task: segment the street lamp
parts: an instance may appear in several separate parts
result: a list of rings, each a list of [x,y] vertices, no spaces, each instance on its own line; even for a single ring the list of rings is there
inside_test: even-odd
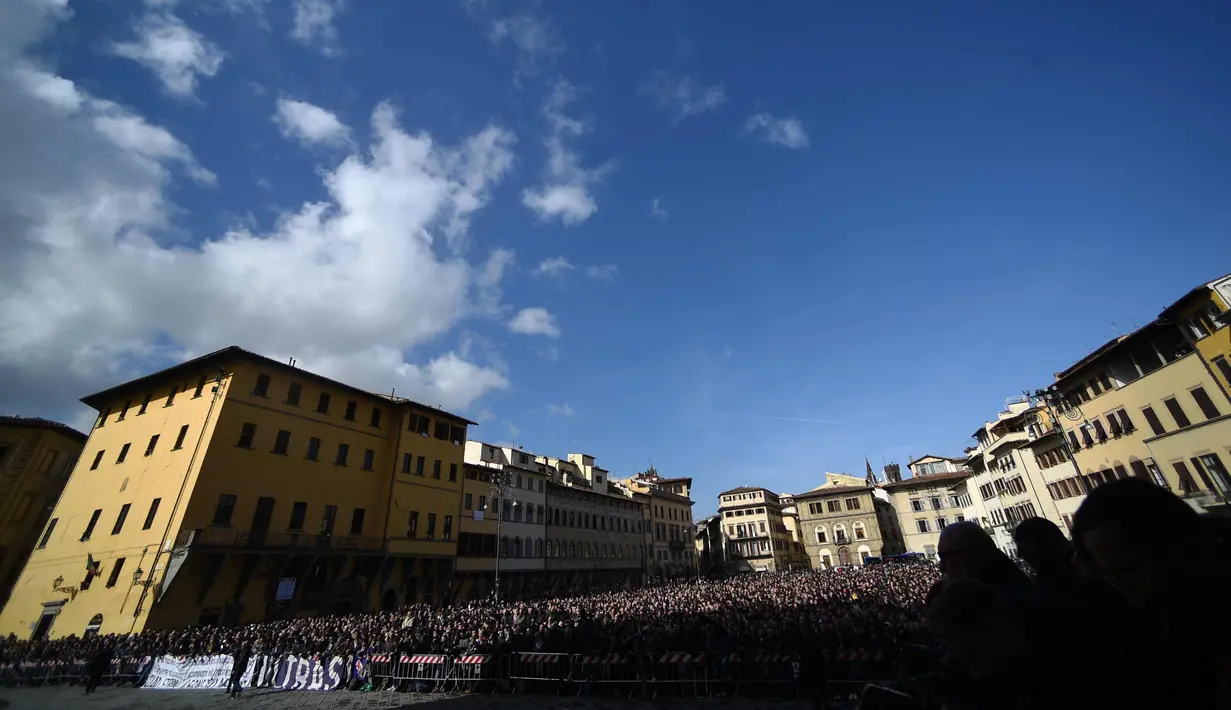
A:
[[[498,482],[490,487],[488,492],[489,498],[492,502],[497,515],[497,526],[495,580],[495,602],[500,602],[500,587],[499,582],[501,557],[503,552],[502,547],[502,525],[504,514],[504,505],[506,501],[515,507],[520,504],[514,492],[515,488],[511,484],[513,475],[509,472],[501,472],[497,478]],[[495,505],[495,501],[500,501],[499,508]]]
[[[1072,421],[1082,419],[1083,415],[1079,407],[1064,400],[1055,385],[1051,385],[1046,388],[1034,390],[1033,398],[1037,401],[1042,401],[1048,410],[1053,426],[1056,430],[1061,440],[1061,445],[1073,468],[1082,487],[1083,493],[1087,495],[1093,490],[1090,484],[1083,474],[1062,428],[1060,424],[1060,415]],[[1030,399],[1030,392],[1025,393]]]

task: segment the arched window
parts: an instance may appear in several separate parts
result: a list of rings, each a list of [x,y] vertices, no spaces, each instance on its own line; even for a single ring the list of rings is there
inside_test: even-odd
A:
[[[537,558],[540,558],[544,556],[543,544],[543,540],[536,538],[535,543],[535,552],[534,556]]]
[[[871,556],[871,551],[869,547],[865,545],[860,545],[858,548],[859,562],[861,565],[866,563],[867,558]]]
[[[509,538],[506,536],[502,536],[500,543],[500,557],[504,558],[509,556]]]
[[[513,539],[513,548],[512,557],[522,557],[522,542],[521,538],[515,536]]]
[[[844,544],[849,541],[847,534],[845,524],[839,523],[833,526],[834,541],[838,544]]]
[[[832,567],[832,555],[830,550],[828,548],[820,550],[820,569],[828,569]]]
[[[819,544],[823,544],[827,542],[827,529],[823,526],[816,526],[815,530],[816,542]]]
[[[91,619],[85,630],[84,635],[87,638],[98,634],[104,619],[103,614],[96,614]]]
[[[572,510],[569,513],[569,521],[568,523],[569,527],[575,527],[575,514]]]
[[[576,558],[576,547],[574,542],[570,541],[568,544],[568,558]]]
[[[867,536],[864,524],[858,521],[853,523],[852,528],[855,540],[863,540],[867,539]]]

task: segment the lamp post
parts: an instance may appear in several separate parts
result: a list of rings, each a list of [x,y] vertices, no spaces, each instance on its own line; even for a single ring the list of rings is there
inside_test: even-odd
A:
[[[500,568],[502,553],[502,525],[504,514],[504,506],[506,501],[515,507],[520,504],[513,491],[515,490],[511,484],[512,474],[508,472],[502,472],[498,475],[497,482],[490,487],[488,493],[494,511],[497,515],[497,530],[495,576],[495,602],[500,602]],[[496,501],[500,501],[500,506],[495,505]]]
[[[1046,388],[1036,389],[1033,395],[1033,399],[1043,402],[1047,409],[1053,424],[1062,442],[1061,446],[1069,459],[1080,483],[1084,494],[1088,495],[1092,490],[1090,484],[1082,473],[1068,440],[1060,424],[1060,414],[1072,421],[1077,421],[1083,417],[1080,408],[1065,401],[1061,398],[1055,385],[1051,385]],[[1026,392],[1027,397],[1031,398],[1030,392]]]

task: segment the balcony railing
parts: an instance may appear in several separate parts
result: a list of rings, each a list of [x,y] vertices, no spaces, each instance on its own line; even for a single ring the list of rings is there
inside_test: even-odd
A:
[[[237,550],[317,550],[340,551],[351,550],[362,551],[383,549],[382,538],[369,538],[356,536],[301,533],[266,533],[213,528],[183,531],[176,540],[176,547],[215,548]]]

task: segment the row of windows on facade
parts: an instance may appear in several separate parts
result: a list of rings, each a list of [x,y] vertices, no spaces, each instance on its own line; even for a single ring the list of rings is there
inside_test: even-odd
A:
[[[103,509],[95,509],[92,514],[87,525],[79,539],[82,542],[90,540],[97,524],[103,512]],[[131,507],[131,503],[124,503],[113,525],[111,535],[121,534]],[[150,530],[156,518],[161,499],[156,497],[151,503],[141,530]],[[45,547],[50,540],[58,524],[58,518],[52,518],[48,523],[38,545],[39,549]]]
[[[848,537],[846,529],[844,524],[838,523],[833,526],[833,542],[836,544],[845,544],[850,542],[852,538]],[[852,532],[854,536],[853,540],[863,540],[867,539],[866,529],[863,523],[857,521],[852,524]],[[823,544],[829,542],[827,529],[823,526],[816,526],[814,530],[814,534],[817,544]]]
[[[763,515],[767,512],[765,508],[749,508],[747,509],[731,510],[723,512],[725,518],[742,517],[748,515]]]
[[[74,457],[70,455],[61,458],[61,452],[53,450],[46,450],[39,464],[34,469],[37,473],[45,475],[50,474],[58,458],[62,460],[61,469],[57,476],[62,478],[69,472],[67,468],[74,463]],[[11,444],[0,443],[0,471],[10,466],[8,458],[10,451],[16,452]],[[23,447],[18,445],[15,450],[19,450]]]
[[[722,502],[735,502],[747,500],[767,500],[771,502],[777,502],[778,498],[776,495],[762,491],[727,495],[722,497]]]
[[[170,386],[164,407],[172,406],[177,395],[182,391],[179,385],[175,384]],[[119,422],[125,420],[133,405],[132,400],[127,400],[123,404],[115,421]],[[145,414],[153,398],[153,393],[147,393],[140,404],[137,412],[137,416]],[[203,375],[199,379],[195,388],[192,398],[198,398],[202,396],[203,390],[208,381],[207,377]],[[95,428],[102,428],[106,423],[112,411],[110,407],[105,407],[100,414]]]
[[[691,561],[694,555],[694,551],[686,550],[682,551],[678,550],[655,550],[655,559],[662,561]]]
[[[415,457],[412,453],[403,452],[401,463],[401,473],[411,475],[424,476],[427,459],[423,456]],[[249,422],[242,425],[237,447],[251,450],[255,448],[257,425]],[[277,430],[271,453],[288,456],[291,443],[292,433],[287,430]],[[305,459],[311,461],[319,461],[323,441],[317,437],[309,437],[305,452]],[[348,466],[350,444],[339,442],[333,463],[340,466]],[[376,451],[372,449],[365,449],[360,470],[371,471],[374,467]],[[433,461],[432,478],[442,480],[442,461],[438,459]],[[457,463],[450,463],[448,481],[457,482]]]
[[[618,545],[614,543],[533,539],[514,536],[502,536],[500,547],[500,556],[506,558],[545,558],[645,559],[645,545],[625,543]],[[457,554],[461,557],[494,557],[496,536],[492,534],[462,532],[459,536]]]
[[[628,500],[620,496],[589,492],[583,493],[563,487],[556,487],[549,492],[549,503],[553,499],[572,501],[580,505],[587,505],[594,507],[612,508],[621,510],[642,512],[645,508],[645,504]]]
[[[1216,452],[1190,457],[1189,462],[1176,461],[1171,464],[1178,478],[1180,494],[1190,494],[1199,490],[1188,464],[1205,485],[1205,489],[1218,492],[1225,497],[1231,492],[1231,475]],[[1133,476],[1150,481],[1163,488],[1170,488],[1168,482],[1152,459],[1140,460],[1133,459],[1129,463]],[[1054,500],[1061,500],[1086,494],[1081,481],[1076,475],[1068,478],[1048,484],[1049,493]],[[1082,475],[1091,490],[1110,481],[1130,477],[1129,471],[1121,464],[1116,464],[1109,468]]]
[[[1107,367],[1119,370],[1119,374],[1114,380],[1106,370],[1097,373],[1087,380],[1075,383],[1064,393],[1064,398],[1070,407],[1077,407],[1094,399],[1102,394],[1124,386],[1169,364],[1193,352],[1193,348],[1180,332],[1176,330],[1161,332],[1153,340],[1141,340],[1121,349],[1119,355],[1113,358],[1119,362],[1111,362]]]
[[[840,513],[844,504],[847,511],[860,510],[860,500],[856,497],[851,497],[840,501],[835,499],[823,501],[824,507],[821,502],[809,503],[809,511],[811,515],[821,515],[826,512],[831,513]]]
[[[666,506],[655,505],[653,511],[654,518],[666,518],[669,520],[679,520],[687,522],[691,522],[691,515],[689,511]]]
[[[504,521],[544,524],[545,516],[549,525],[587,528],[597,530],[638,534],[642,533],[642,520],[613,516],[602,516],[557,509],[546,509],[543,505],[511,502],[501,506],[499,499],[493,499],[491,503],[493,514],[499,514]],[[465,493],[463,502],[464,510],[474,511],[475,494]],[[478,495],[478,510],[487,512],[488,506],[487,495]]]
[[[461,445],[465,440],[465,427],[451,424],[442,420],[436,420],[433,434],[431,418],[423,414],[413,413],[409,417],[407,430],[444,441],[450,441],[455,445]],[[299,406],[303,390],[301,383],[291,381],[288,385],[286,397],[284,403],[291,406]],[[263,373],[259,375],[251,395],[268,398],[272,379],[268,374]],[[320,391],[315,410],[318,414],[329,415],[331,406],[331,393]],[[343,419],[354,422],[357,418],[358,401],[348,399],[343,412]],[[373,406],[369,412],[369,425],[375,428],[381,428],[383,412],[381,408]]]
[[[519,490],[536,491],[542,493],[545,489],[545,480],[519,474],[506,473],[506,487],[511,487]],[[495,483],[494,476],[497,472],[480,471],[473,469],[467,469],[464,476],[469,480],[477,480],[487,483]]]
[[[920,518],[915,520],[917,533],[929,533],[933,531],[929,519]],[[936,518],[935,523],[935,530],[938,531],[942,530],[950,524],[949,518],[941,516]],[[958,513],[954,515],[954,522],[964,522],[966,519],[964,514]]]
[[[950,472],[949,467],[949,463],[944,461],[916,464],[916,474],[921,476],[946,473]]]
[[[758,556],[770,554],[771,548],[775,551],[784,551],[788,548],[781,540],[775,539],[771,540],[763,540],[739,541],[733,541],[728,543],[728,550],[733,555],[748,557]]]
[[[220,494],[210,526],[225,528],[232,525],[234,512],[238,499],[235,494]],[[276,499],[269,497],[259,497],[251,526],[254,531],[262,532],[267,528],[276,507]],[[309,506],[307,502],[298,501],[292,504],[287,531],[300,532],[304,530]],[[337,506],[325,505],[322,511],[320,535],[332,535],[335,530],[338,512]],[[349,535],[359,535],[363,534],[366,512],[364,508],[354,508],[352,511]]]
[[[945,498],[938,496],[932,496],[928,499],[932,510],[941,510],[947,507],[958,508],[964,508],[970,506],[972,502],[969,494],[950,494],[947,501]],[[925,508],[922,498],[910,498],[910,507],[912,512],[923,512]]]
[[[1036,456],[1036,462],[1040,469],[1043,470],[1068,462],[1070,458],[1064,447],[1060,446],[1044,452]]]
[[[184,443],[189,430],[189,425],[185,424],[180,427],[174,444],[171,448],[172,451],[183,449]],[[154,454],[161,435],[155,434],[150,437],[143,455],[148,457]],[[120,464],[125,462],[130,452],[131,442],[123,444],[117,457],[115,463]],[[90,470],[95,470],[100,466],[106,451],[101,449],[95,453],[90,466]]]
[[[1027,493],[1027,487],[1021,475],[1018,475],[1008,479],[998,478],[991,482],[979,485],[979,490],[982,500],[987,501],[997,497],[1002,494],[1007,495],[1019,495]]]
[[[1121,408],[1087,420],[1076,428],[1067,432],[1069,442],[1074,451],[1091,447],[1136,430],[1135,426],[1125,409]],[[1188,392],[1207,421],[1222,414],[1203,387],[1195,387]],[[1191,426],[1192,422],[1184,408],[1177,398],[1173,396],[1163,399],[1163,404],[1179,429]],[[1166,428],[1152,406],[1146,406],[1141,409],[1141,413],[1155,436],[1167,433]],[[1107,425],[1102,423],[1105,416]]]
[[[654,539],[660,541],[681,542],[684,540],[683,533],[683,527],[678,525],[663,523],[654,523],[653,533]]]

